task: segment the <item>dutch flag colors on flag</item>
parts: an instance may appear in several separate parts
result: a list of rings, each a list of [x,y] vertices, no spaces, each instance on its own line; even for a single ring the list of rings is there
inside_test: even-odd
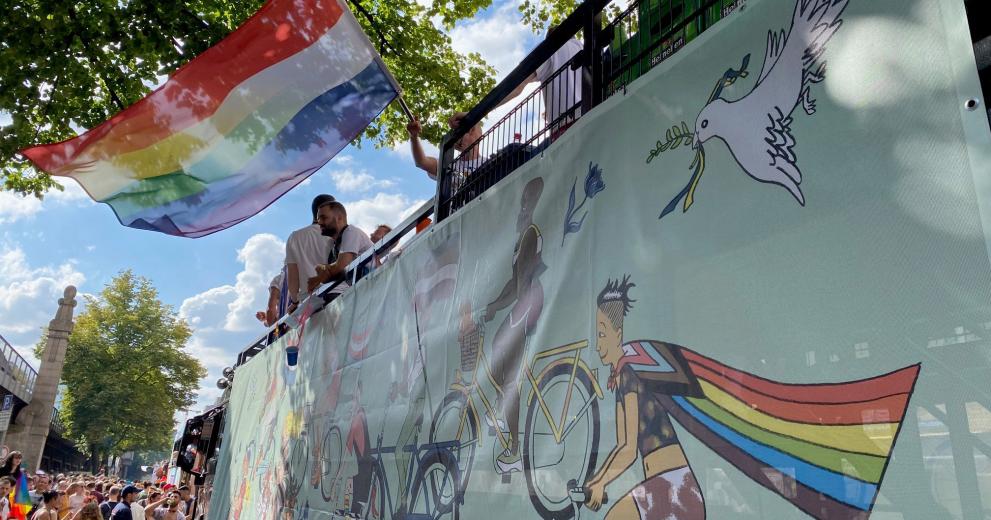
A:
[[[21,153],[46,173],[76,179],[94,200],[109,204],[123,225],[180,236],[199,237],[230,227],[256,214],[321,167],[367,127],[398,94],[400,90],[349,10],[339,0],[272,0],[234,32],[178,70],[164,85],[107,121],[77,137],[61,143],[35,146]]]

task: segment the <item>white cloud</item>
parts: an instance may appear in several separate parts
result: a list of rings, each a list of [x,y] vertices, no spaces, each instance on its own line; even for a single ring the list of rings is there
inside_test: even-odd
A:
[[[263,309],[267,300],[269,281],[278,273],[283,263],[285,246],[284,242],[273,235],[268,233],[251,236],[237,253],[238,261],[244,264],[244,268],[236,275],[234,284],[227,284],[212,288],[185,299],[180,306],[179,313],[181,317],[187,320],[194,329],[209,332],[220,330],[231,332],[254,330],[258,327],[254,317],[255,311]]]
[[[385,189],[393,187],[395,184],[392,180],[377,179],[373,176],[363,169],[357,170],[350,168],[341,168],[343,169],[332,170],[329,174],[339,192],[346,193],[364,192],[374,189]]]
[[[43,201],[31,195],[25,196],[6,191],[0,190],[0,224],[11,223],[24,219],[30,219],[45,208],[54,205],[76,204],[83,205],[93,204],[92,200],[76,182],[57,178],[58,183],[63,186],[64,191],[53,189],[46,193]]]
[[[457,26],[450,33],[453,48],[460,53],[478,52],[485,61],[496,69],[496,79],[500,80],[521,62],[528,52],[526,44],[534,36],[531,30],[523,24],[516,1],[509,1],[499,6],[491,16],[473,19]]]
[[[53,317],[58,307],[58,300],[63,294],[65,287],[69,285],[81,286],[86,280],[85,276],[77,270],[73,259],[57,265],[32,266],[23,250],[16,245],[2,244],[0,248],[0,332],[12,343],[18,345],[32,345],[37,341],[41,330]],[[29,358],[29,346],[27,350],[18,350],[24,357]],[[81,307],[77,306],[75,312],[79,314]],[[82,303],[81,294],[76,300]]]
[[[201,381],[194,410],[200,410],[212,404],[221,392],[215,386],[216,382],[222,375],[222,369],[235,363],[237,354],[266,331],[254,318],[255,312],[263,309],[267,302],[269,281],[281,268],[284,258],[284,242],[271,234],[258,234],[249,238],[237,252],[237,260],[243,264],[243,269],[233,277],[233,282],[215,287],[186,298],[179,307],[179,315],[193,327],[193,335],[187,346],[188,352],[199,360],[208,371],[208,376]]]
[[[412,201],[403,194],[394,194],[378,193],[372,198],[349,202],[344,202],[348,215],[348,223],[357,227],[369,233],[379,224],[397,225],[414,210],[424,203],[424,200],[416,200]]]

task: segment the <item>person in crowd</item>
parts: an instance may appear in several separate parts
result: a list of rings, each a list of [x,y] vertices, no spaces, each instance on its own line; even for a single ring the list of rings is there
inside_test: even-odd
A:
[[[58,520],[58,510],[57,503],[59,499],[59,492],[52,490],[44,492],[42,496],[42,506],[31,515],[31,520]]]
[[[85,485],[87,496],[92,498],[98,503],[102,502],[101,497],[97,495],[96,490],[96,481],[86,481]]]
[[[571,68],[572,59],[583,51],[583,45],[576,38],[571,38],[533,73],[516,87],[500,104],[500,106],[509,102],[521,94],[528,84],[538,82],[543,85],[542,94],[544,109],[543,118],[546,126],[550,128],[550,141],[556,140],[573,122],[577,114],[567,114],[573,107],[581,102],[581,68]],[[554,30],[555,26],[549,28],[548,33]],[[561,74],[554,75],[559,69]],[[560,70],[567,66],[566,70]]]
[[[162,492],[156,489],[152,489],[149,493],[147,497],[139,500],[139,504],[147,510],[150,503],[153,503],[158,501],[165,496]]]
[[[73,517],[69,520],[102,520],[102,516],[98,504],[94,502],[91,502],[84,505],[80,511]]]
[[[32,511],[35,510],[40,509],[43,503],[42,494],[50,489],[50,477],[46,474],[39,474],[34,477],[33,482],[33,487],[29,491],[29,495],[32,502]]]
[[[136,494],[133,501],[130,503],[131,515],[134,520],[143,520],[146,516],[145,509],[142,505],[138,503],[137,494]]]
[[[86,487],[80,482],[73,482],[68,487],[66,492],[68,503],[68,511],[70,515],[73,515],[80,510],[81,510],[86,497]]]
[[[11,451],[3,461],[2,465],[0,465],[0,477],[7,476],[14,477],[15,481],[19,480],[21,473],[21,468],[20,466],[23,459],[21,452],[17,451]]]
[[[157,501],[149,503],[145,513],[145,520],[185,520],[185,515],[178,509],[181,501],[178,496],[172,495],[160,497]]]
[[[181,502],[179,507],[181,512],[186,516],[191,516],[193,509],[193,505],[194,499],[191,495],[191,488],[187,485],[181,485],[178,489]]]
[[[0,520],[8,520],[10,516],[10,501],[9,496],[13,488],[16,484],[11,476],[6,476],[4,477],[0,477]]]
[[[112,486],[109,491],[107,499],[100,504],[100,507],[104,520],[109,520],[112,512],[120,502],[120,496],[121,488],[117,486]]]
[[[131,505],[139,491],[135,486],[129,485],[123,488],[120,492],[120,501],[113,509],[110,516],[110,520],[133,520]]]
[[[97,499],[98,503],[102,503],[107,500],[107,498],[104,493],[105,489],[104,483],[101,481],[99,481],[94,484],[93,490],[94,488],[94,495]]]
[[[346,271],[348,265],[357,257],[372,247],[372,242],[366,233],[355,226],[348,225],[346,208],[340,203],[332,200],[319,206],[317,214],[317,221],[323,234],[330,237],[334,240],[334,246],[333,255],[335,259],[332,263],[317,265],[315,276],[308,279],[307,291],[311,292],[322,284],[342,278]],[[335,287],[331,293],[333,298],[340,294],[350,286],[346,281]]]
[[[289,236],[286,242],[285,261],[287,276],[288,293],[291,307],[303,299],[308,291],[306,287],[307,280],[317,275],[316,266],[332,262],[331,254],[333,250],[333,239],[327,235],[322,234],[322,229],[317,222],[317,211],[320,206],[335,201],[333,195],[321,194],[314,198],[311,204],[311,224],[295,231]]]
[[[482,124],[478,123],[455,143],[454,149],[461,154],[452,166],[452,170],[465,177],[481,163],[482,157],[479,146],[470,146],[482,139],[483,133]],[[410,136],[411,149],[415,165],[426,172],[431,179],[437,180],[439,162],[436,157],[426,156],[420,138],[422,127],[418,120],[414,119],[407,126],[407,130]],[[467,112],[457,112],[448,121],[450,128],[457,128]]]

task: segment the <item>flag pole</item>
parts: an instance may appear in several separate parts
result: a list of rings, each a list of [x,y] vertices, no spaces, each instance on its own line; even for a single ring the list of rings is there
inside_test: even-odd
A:
[[[411,123],[415,118],[412,112],[406,102],[401,92],[397,98],[401,108]]]

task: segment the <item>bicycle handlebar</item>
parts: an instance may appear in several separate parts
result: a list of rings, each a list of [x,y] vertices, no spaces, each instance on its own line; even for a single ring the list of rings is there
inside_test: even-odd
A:
[[[586,504],[590,497],[590,492],[587,486],[577,484],[577,480],[572,479],[567,482],[569,496],[574,503]],[[604,505],[608,503],[608,494],[604,492],[602,503]]]

